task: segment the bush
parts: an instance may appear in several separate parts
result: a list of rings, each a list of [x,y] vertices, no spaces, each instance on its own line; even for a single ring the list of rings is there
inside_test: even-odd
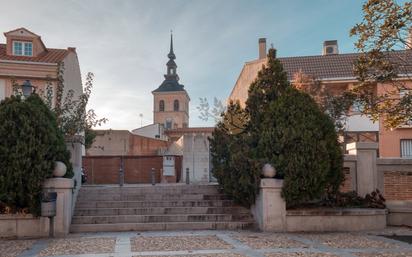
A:
[[[237,103],[230,103],[226,112],[223,116],[223,120],[216,127],[211,140],[210,138],[213,169],[213,175],[218,179],[219,183],[223,188],[226,194],[230,195],[237,202],[247,206],[253,205],[258,188],[260,172],[256,172],[258,169],[254,166],[258,165],[254,160],[250,158],[250,150],[244,128],[246,118],[244,110]]]
[[[55,161],[63,161],[67,167],[67,172],[65,177],[73,177],[72,167],[70,163],[70,154],[66,147],[65,141],[61,132],[58,128],[55,116],[52,112],[38,95],[33,94],[24,101],[18,96],[7,98],[0,103],[0,202],[13,212],[28,209],[31,214],[38,215],[40,212],[40,205],[42,186],[45,179],[51,177]]]
[[[295,89],[288,83],[287,76],[279,60],[275,58],[275,49],[269,50],[267,66],[260,71],[256,80],[251,84],[245,110],[238,105],[231,103],[217,125],[211,141],[211,149],[213,161],[213,172],[226,192],[239,202],[247,206],[254,203],[260,180],[261,169],[265,163],[271,163],[277,170],[279,178],[284,178],[284,185],[282,194],[289,207],[298,204],[322,198],[335,197],[344,178],[342,168],[343,157],[332,120],[320,110],[318,106],[311,96]]]
[[[290,206],[333,195],[337,193],[344,177],[342,172],[343,156],[337,138],[333,122],[326,114],[322,113],[313,99],[308,95],[290,87],[275,101],[271,102],[263,120],[257,147],[257,153],[260,158],[272,164],[278,172],[280,177],[284,177],[284,185],[282,189],[282,196]]]

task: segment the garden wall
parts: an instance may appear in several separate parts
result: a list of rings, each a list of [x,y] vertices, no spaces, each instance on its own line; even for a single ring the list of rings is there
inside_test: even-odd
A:
[[[377,170],[378,188],[383,194],[387,201],[412,201],[412,159],[390,158],[377,158]],[[346,192],[356,190],[357,186],[356,178],[357,174],[356,167],[356,156],[350,155],[345,155],[344,169],[345,173],[345,181],[342,187],[342,191]]]
[[[163,156],[83,156],[83,166],[88,177],[87,184],[119,184],[119,172],[122,158],[124,165],[123,169],[124,171],[124,183],[128,184],[151,183],[151,171],[153,167],[155,170],[155,177],[156,183],[160,183],[162,180],[161,175],[161,171],[163,167]],[[176,182],[180,180],[182,161],[182,156],[175,156],[175,176],[172,177],[168,177],[168,182]]]
[[[281,196],[283,181],[274,179],[262,179],[257,199],[252,211],[260,229],[264,231],[353,231],[385,228],[386,225],[405,225],[412,226],[412,159],[390,158],[377,158],[378,145],[374,143],[357,142],[348,145],[349,154],[344,156],[344,166],[345,180],[341,188],[342,191],[355,191],[362,197],[378,188],[386,199],[387,209],[360,209],[348,208],[308,209],[286,210],[286,204]]]

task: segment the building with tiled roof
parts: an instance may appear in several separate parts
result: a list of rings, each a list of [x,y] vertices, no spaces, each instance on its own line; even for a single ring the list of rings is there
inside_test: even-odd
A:
[[[282,57],[278,58],[282,64],[289,80],[293,82],[294,75],[300,72],[315,78],[323,84],[327,86],[327,90],[338,93],[351,87],[358,82],[354,70],[354,65],[359,56],[357,53],[347,53],[343,54],[339,53],[337,41],[324,41],[322,55],[287,57]],[[354,111],[347,119],[346,126],[346,133],[344,137],[344,143],[356,141],[372,141],[379,142],[379,152],[381,157],[399,157],[412,158],[412,153],[407,149],[412,149],[412,127],[408,126],[404,126],[393,130],[388,130],[384,128],[382,119],[378,122],[372,122],[368,117],[360,115],[359,112]],[[233,88],[228,100],[239,101],[243,107],[248,96],[249,85],[257,78],[258,73],[267,62],[266,53],[266,39],[259,39],[259,58],[245,63]],[[412,74],[412,50],[406,49],[387,53],[391,61],[404,63],[399,71],[400,77],[406,79]],[[381,93],[383,89],[388,86],[376,83],[376,92]],[[406,84],[412,86],[412,81],[405,81]]]
[[[64,91],[73,90],[76,96],[82,93],[81,76],[78,58],[75,48],[71,47],[64,49],[47,48],[40,36],[24,28],[19,28],[3,33],[6,39],[5,43],[0,43],[0,100],[13,94],[13,84],[21,85],[24,83],[32,85],[35,92],[45,92],[47,84],[51,88],[54,100],[57,84],[57,80],[59,73],[59,69],[63,69]]]

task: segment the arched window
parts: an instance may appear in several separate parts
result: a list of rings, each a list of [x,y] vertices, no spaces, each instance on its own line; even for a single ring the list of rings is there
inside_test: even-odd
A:
[[[159,111],[163,112],[164,110],[165,112],[165,105],[164,100],[160,100],[159,105]]]
[[[174,100],[174,111],[179,111],[179,101],[178,100]]]

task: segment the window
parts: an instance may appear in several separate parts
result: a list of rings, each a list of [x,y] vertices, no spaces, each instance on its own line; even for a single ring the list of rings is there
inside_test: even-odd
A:
[[[174,111],[179,111],[179,101],[178,100],[174,100]]]
[[[165,107],[164,100],[160,100],[159,105],[159,111],[163,112],[164,110],[165,112]]]
[[[401,150],[401,157],[404,158],[412,158],[412,139],[402,139],[400,140]]]
[[[13,55],[24,56],[32,56],[33,54],[33,49],[32,42],[25,42],[17,41],[13,41]]]
[[[172,120],[171,119],[167,119],[165,125],[165,129],[171,129],[172,127]]]
[[[13,55],[22,55],[23,42],[22,44],[22,42],[18,42],[14,41],[13,44]]]
[[[358,113],[362,113],[360,112],[364,111],[364,107],[361,102],[357,101],[356,100],[353,104],[352,108],[353,112]]]

